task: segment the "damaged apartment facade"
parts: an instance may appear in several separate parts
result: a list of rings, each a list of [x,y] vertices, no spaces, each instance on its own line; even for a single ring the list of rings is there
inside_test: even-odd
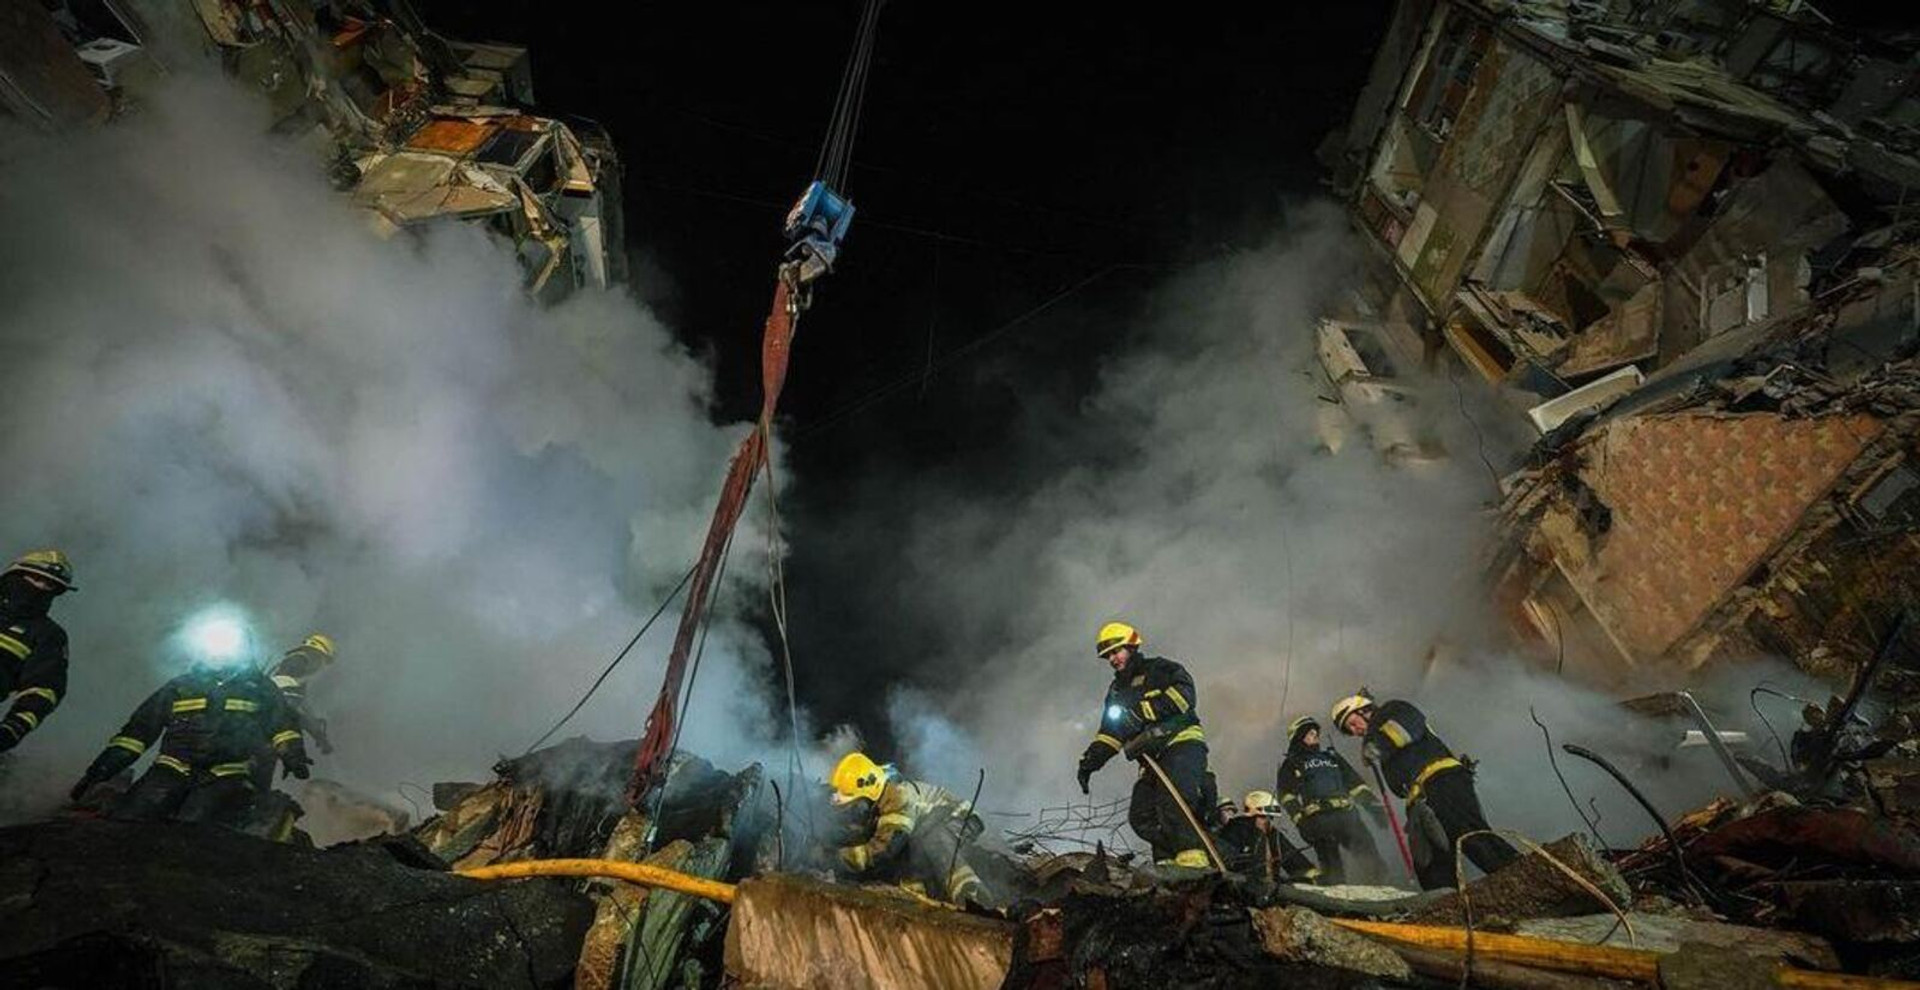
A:
[[[1491,561],[1495,598],[1520,636],[1556,669],[1602,683],[1691,670],[1714,659],[1774,655],[1841,677],[1875,649],[1906,591],[1920,585],[1920,448],[1920,380],[1916,218],[1920,218],[1920,37],[1868,39],[1843,31],[1806,4],[1694,0],[1505,3],[1482,0],[1402,0],[1349,128],[1323,150],[1378,265],[1369,294],[1373,328],[1403,353],[1450,358],[1488,380],[1540,436],[1525,468],[1504,480],[1500,546]]]
[[[136,112],[144,92],[175,67],[212,63],[265,101],[274,131],[305,145],[383,238],[443,222],[472,223],[514,245],[530,296],[555,301],[579,289],[626,281],[620,162],[607,132],[588,120],[563,121],[530,112],[534,101],[528,53],[518,46],[450,41],[429,30],[405,0],[343,0],[339,2],[211,0],[0,0],[0,111],[52,130],[101,123],[122,112]]]

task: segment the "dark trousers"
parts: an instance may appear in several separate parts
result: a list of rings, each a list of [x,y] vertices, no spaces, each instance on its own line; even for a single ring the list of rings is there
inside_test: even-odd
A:
[[[1309,816],[1298,824],[1301,836],[1314,850],[1319,866],[1319,882],[1326,884],[1356,883],[1379,884],[1386,880],[1387,871],[1373,838],[1357,810],[1349,807],[1325,810]]]
[[[253,802],[254,791],[247,775],[239,774],[222,777],[200,774],[185,774],[165,766],[157,765],[148,769],[116,805],[112,817],[128,820],[210,822],[235,827],[244,825]]]
[[[1449,769],[1436,774],[1425,784],[1415,805],[1409,808],[1409,832],[1415,843],[1429,846],[1415,855],[1422,889],[1436,889],[1455,886],[1454,848],[1463,850],[1467,859],[1483,872],[1491,874],[1519,857],[1518,851],[1502,837],[1489,834],[1461,839],[1470,833],[1489,829],[1474,787],[1472,773],[1464,769]],[[1416,810],[1419,805],[1425,806],[1445,836],[1445,848],[1431,849],[1434,837],[1429,834],[1431,830],[1417,827]]]
[[[1205,849],[1205,844],[1158,776],[1144,765],[1132,792],[1128,816],[1129,825],[1151,848],[1155,861],[1171,861],[1179,851]],[[1168,746],[1153,757],[1191,811],[1196,821],[1203,821],[1211,806],[1207,803],[1209,783],[1206,745],[1200,742],[1184,742]]]

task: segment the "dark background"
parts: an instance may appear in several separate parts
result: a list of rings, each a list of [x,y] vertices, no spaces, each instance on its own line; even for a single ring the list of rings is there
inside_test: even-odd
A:
[[[852,719],[877,732],[878,682],[912,667],[914,654],[968,632],[924,627],[890,607],[894,587],[912,578],[892,542],[910,516],[904,481],[970,497],[1016,497],[1049,443],[1032,428],[1038,406],[1074,401],[1090,387],[1099,356],[1117,349],[1146,292],[1176,266],[1263,241],[1322,180],[1314,148],[1346,119],[1391,11],[1388,0],[1301,4],[1112,6],[963,4],[894,0],[883,12],[848,190],[859,210],[837,273],[826,280],[802,325],[781,410],[792,478],[785,514],[793,643],[804,701],[828,724]],[[811,177],[861,7],[858,1],[766,3],[529,4],[516,0],[423,0],[426,21],[448,36],[528,45],[539,106],[550,114],[588,116],[608,127],[624,159],[628,237],[638,294],[715,367],[717,419],[750,420],[759,405],[759,333],[772,288],[784,212]],[[1821,2],[1821,10],[1864,28],[1891,22],[1879,4]]]
[[[785,514],[793,646],[805,701],[827,724],[858,719],[877,732],[875,676],[896,676],[939,630],[906,628],[886,602],[906,569],[883,551],[912,508],[891,497],[892,479],[935,478],[950,491],[1011,494],[1023,481],[1008,461],[1033,403],[1071,400],[1090,386],[1098,356],[1114,349],[1146,292],[1175,265],[1261,241],[1321,179],[1312,151],[1346,117],[1391,8],[1385,1],[1150,9],[1144,16],[1091,7],[1087,13],[894,0],[883,11],[848,191],[859,209],[841,261],[802,323],[782,408],[792,478]],[[638,292],[688,345],[713,357],[719,419],[749,420],[759,404],[758,341],[780,250],[783,213],[811,177],[860,11],[860,3],[607,5],[598,17],[584,3],[541,7],[503,0],[427,0],[424,17],[447,36],[528,45],[539,106],[547,113],[591,117],[609,129],[624,159],[628,233]]]

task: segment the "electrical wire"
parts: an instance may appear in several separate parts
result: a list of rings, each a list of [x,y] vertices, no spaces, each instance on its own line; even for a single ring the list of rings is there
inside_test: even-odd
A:
[[[888,397],[903,388],[928,379],[981,349],[1121,266],[1107,265],[991,331],[950,351],[935,362],[929,370],[917,370],[896,378],[872,390],[839,409],[795,432],[791,438],[796,441],[824,430]]]
[[[679,581],[632,637],[599,674],[587,690],[568,712],[543,734],[523,751],[522,756],[529,754],[547,741],[578,713],[604,683],[614,670],[625,658],[692,578],[698,565],[696,563]]]
[[[797,715],[797,687],[789,634],[788,615],[783,556],[780,545],[782,526],[776,491],[770,433],[763,441],[766,502],[769,516],[768,531],[769,603],[780,642],[790,733],[790,747],[788,771],[788,788],[791,793],[798,794],[794,778],[805,776],[804,758],[799,747],[800,731]],[[804,802],[809,840],[817,838],[811,802]]]

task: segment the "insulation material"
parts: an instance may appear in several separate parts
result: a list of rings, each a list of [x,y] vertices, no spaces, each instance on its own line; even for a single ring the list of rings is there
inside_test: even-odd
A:
[[[727,974],[745,986],[775,990],[808,990],[820,986],[847,990],[915,990],[926,987],[987,989],[1002,986],[1012,966],[1015,927],[1010,923],[968,915],[896,894],[833,885],[801,877],[773,875],[747,880],[740,885],[726,936],[725,953]]]

